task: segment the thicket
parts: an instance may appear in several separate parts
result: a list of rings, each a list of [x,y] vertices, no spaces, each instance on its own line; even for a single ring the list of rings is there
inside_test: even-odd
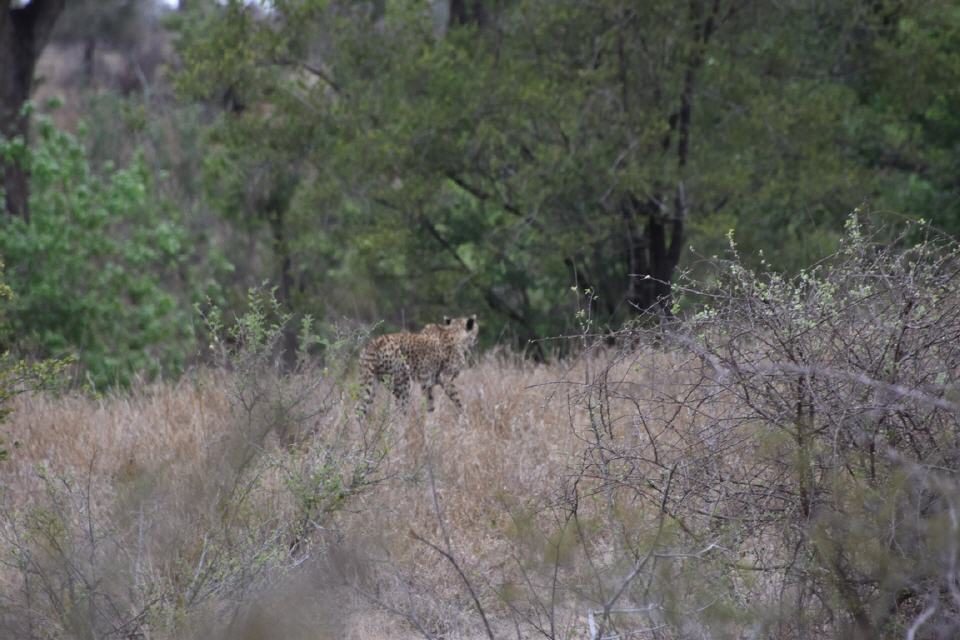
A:
[[[610,581],[596,580],[595,637],[688,637],[737,637],[744,632],[777,637],[953,637],[960,627],[957,573],[957,502],[960,492],[955,476],[960,409],[954,372],[960,363],[958,247],[921,224],[892,243],[875,243],[852,216],[838,253],[791,278],[767,267],[748,268],[736,252],[721,264],[713,287],[685,291],[701,300],[701,312],[656,336],[663,349],[676,355],[674,370],[652,372],[630,352],[618,356],[649,375],[646,385],[600,370],[577,397],[591,409],[583,459],[566,505],[573,520],[586,500],[601,498],[607,511],[605,534],[613,537],[620,557]],[[587,559],[596,554],[590,536],[578,540]],[[618,399],[634,406],[634,410],[610,409]]]
[[[198,293],[188,278],[187,260],[193,252],[179,215],[159,192],[155,177],[141,155],[135,154],[127,167],[116,168],[108,164],[99,172],[91,168],[84,145],[74,136],[55,127],[48,118],[38,118],[34,127],[35,139],[29,147],[22,139],[0,141],[0,155],[28,169],[32,182],[30,222],[9,215],[0,219],[0,253],[8,264],[6,279],[17,294],[7,303],[0,333],[0,349],[35,358],[75,358],[80,366],[81,381],[99,387],[128,384],[133,377],[178,373],[194,350],[191,298]]]
[[[4,549],[0,564],[0,635],[19,638],[255,637],[260,607],[294,586],[299,566],[313,566],[329,541],[327,531],[335,515],[387,476],[389,440],[382,421],[358,428],[336,409],[346,391],[346,370],[363,337],[351,332],[329,336],[326,362],[321,368],[313,359],[298,358],[291,369],[281,356],[285,325],[289,320],[269,294],[251,292],[247,311],[226,326],[215,309],[206,313],[205,332],[217,368],[198,375],[191,384],[211,387],[206,400],[223,393],[225,400],[224,426],[182,460],[169,451],[143,451],[141,439],[121,473],[104,477],[96,451],[79,452],[85,463],[64,469],[41,462],[27,478],[0,491],[0,536]],[[297,630],[276,619],[265,637],[289,636]],[[301,326],[305,339],[311,336],[309,322]],[[305,602],[316,602],[322,594],[307,594]],[[199,408],[200,413],[215,412],[213,405]]]
[[[174,79],[181,98],[201,101],[220,110],[209,132],[205,170],[208,204],[250,239],[234,257],[240,273],[252,262],[275,283],[286,306],[321,318],[340,314],[398,326],[430,322],[452,308],[482,313],[492,336],[526,349],[529,339],[565,334],[576,328],[574,285],[593,291],[592,316],[613,329],[656,304],[670,309],[669,283],[682,268],[700,269],[699,257],[723,252],[725,231],[734,228],[749,265],[762,249],[776,266],[793,273],[837,249],[846,213],[865,202],[875,218],[927,217],[940,227],[956,232],[954,152],[960,124],[952,110],[960,69],[956,59],[960,14],[949,2],[796,2],[784,3],[540,0],[480,3],[400,1],[385,2],[271,2],[264,11],[237,1],[219,7],[201,3],[174,24],[182,66]]]
[[[273,637],[281,628],[288,638],[343,634],[347,617],[385,615],[390,632],[433,638],[456,636],[636,638],[729,637],[948,638],[960,631],[957,466],[960,407],[954,373],[960,363],[960,246],[919,222],[895,237],[865,230],[851,217],[838,253],[794,276],[744,264],[735,245],[713,267],[712,284],[680,283],[676,291],[695,300],[700,312],[652,327],[642,321],[619,332],[615,349],[583,319],[579,356],[560,364],[535,366],[509,356],[487,357],[463,378],[466,413],[401,416],[388,404],[364,425],[352,418],[356,390],[348,370],[365,335],[351,331],[328,336],[325,364],[282,362],[288,312],[272,296],[254,292],[236,324],[208,312],[205,337],[221,366],[189,384],[210,385],[202,403],[219,427],[199,451],[147,468],[148,454],[106,473],[95,460],[70,472],[48,470],[9,488],[0,528],[14,554],[5,558],[0,622],[17,637]],[[300,327],[304,343],[316,342],[309,321]],[[21,493],[29,484],[40,488],[26,504]]]

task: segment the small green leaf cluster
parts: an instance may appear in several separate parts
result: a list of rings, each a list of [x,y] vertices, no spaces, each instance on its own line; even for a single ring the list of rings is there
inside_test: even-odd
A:
[[[73,135],[57,129],[48,118],[36,120],[36,140],[28,148],[19,140],[0,140],[0,156],[20,162],[31,175],[30,221],[7,216],[0,223],[0,254],[8,265],[7,278],[18,295],[9,303],[5,325],[0,330],[0,348],[39,359],[74,354],[86,379],[96,387],[129,383],[134,377],[176,373],[182,368],[193,344],[189,308],[182,305],[173,291],[189,289],[182,283],[187,240],[177,215],[159,195],[154,178],[141,155],[136,154],[127,168],[105,167],[101,175],[92,170],[82,143]]]

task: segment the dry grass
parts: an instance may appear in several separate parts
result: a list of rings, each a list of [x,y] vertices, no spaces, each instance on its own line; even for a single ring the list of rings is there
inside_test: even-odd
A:
[[[410,577],[423,591],[417,594],[418,615],[450,630],[478,629],[477,619],[464,600],[463,585],[450,564],[411,537],[415,534],[439,542],[445,527],[460,563],[488,589],[495,572],[505,564],[511,549],[509,512],[549,504],[562,490],[563,480],[576,470],[583,445],[574,428],[587,422],[582,412],[565,400],[578,385],[557,384],[564,380],[584,379],[585,361],[575,365],[536,365],[505,354],[489,354],[457,380],[465,401],[465,412],[459,416],[446,397],[438,398],[437,412],[426,415],[419,406],[400,421],[384,389],[379,392],[376,412],[389,421],[388,437],[391,447],[382,483],[356,497],[331,525],[355,561],[374,562],[384,570],[376,575],[380,604],[399,607],[409,606]],[[43,492],[43,477],[64,476],[89,481],[95,500],[106,503],[128,493],[130,485],[149,477],[152,484],[174,485],[189,477],[202,478],[240,420],[232,394],[237,384],[232,373],[205,370],[176,383],[156,384],[99,398],[37,394],[19,397],[11,422],[4,427],[5,439],[17,444],[10,460],[0,466],[0,477],[11,501],[24,508]],[[353,582],[343,611],[351,611],[349,628],[338,629],[348,637],[397,637],[397,618],[371,603],[362,586]],[[331,411],[312,422],[310,428],[322,432],[344,423],[359,430],[352,416],[353,402],[340,398]],[[281,474],[266,483],[273,491],[258,507],[286,514],[292,509],[288,499],[280,498]],[[269,437],[261,456],[282,460],[286,455],[275,436]],[[165,503],[165,509],[189,509],[195,488]],[[299,449],[310,449],[313,438],[308,435]],[[187,524],[193,520],[170,514],[170,519]]]
[[[204,453],[218,437],[229,429],[229,402],[221,374],[206,372],[193,379],[185,379],[173,384],[153,384],[129,393],[114,393],[101,398],[39,394],[24,395],[17,399],[12,420],[3,428],[7,439],[15,444],[15,453],[0,472],[9,490],[25,491],[35,487],[36,465],[43,465],[56,473],[67,473],[82,476],[91,468],[98,484],[106,490],[113,481],[141,471],[156,472],[164,467],[195,468],[204,458]]]
[[[208,450],[234,427],[227,372],[202,371],[175,383],[149,384],[128,393],[113,393],[98,398],[76,395],[29,394],[17,397],[10,421],[3,427],[4,437],[16,447],[13,455],[0,469],[6,489],[25,493],[35,486],[37,464],[54,472],[85,475],[90,468],[103,488],[137,470],[152,472],[172,468],[177,472],[195,468],[206,460]],[[476,507],[462,506],[470,512],[480,507],[477,499],[488,499],[500,494],[537,495],[559,477],[579,448],[566,401],[569,386],[563,382],[583,373],[561,365],[538,365],[492,354],[466,372],[456,381],[465,397],[465,413],[460,416],[441,393],[436,413],[426,414],[418,407],[392,427],[399,438],[400,455],[415,465],[424,454],[435,458],[444,477],[469,496]],[[398,417],[385,389],[378,390],[377,404],[392,422]],[[347,404],[337,409],[350,417],[353,408]],[[464,512],[465,521],[472,521],[473,514]],[[344,419],[339,412],[331,421]]]
[[[789,482],[792,466],[778,441],[765,441],[736,398],[712,381],[703,361],[687,352],[643,346],[628,355],[600,350],[567,362],[541,365],[500,352],[486,354],[456,380],[466,407],[461,415],[441,393],[431,415],[419,404],[402,416],[382,386],[365,428],[354,418],[353,380],[323,380],[316,371],[287,378],[206,369],[173,384],[156,384],[100,398],[36,395],[20,397],[3,437],[19,444],[0,469],[7,501],[3,538],[15,540],[10,513],[48,503],[50,477],[68,477],[89,485],[95,518],[81,506],[64,519],[78,532],[69,544],[93,556],[84,540],[88,518],[117,529],[115,546],[129,549],[129,569],[91,560],[89,573],[140,586],[119,609],[157,609],[139,623],[151,638],[213,637],[258,639],[274,637],[302,638],[487,637],[473,598],[480,600],[495,636],[585,637],[588,612],[609,603],[634,606],[639,597],[660,607],[657,615],[626,614],[620,628],[673,628],[664,638],[708,628],[671,611],[700,613],[720,596],[723,606],[762,621],[785,591],[782,571],[755,569],[781,565],[785,550],[775,518],[781,503],[743,502],[738,491]],[[0,593],[24,592],[24,578],[12,563],[0,568]],[[661,555],[622,599],[611,597],[654,549]],[[215,563],[206,595],[193,601],[192,583]],[[293,425],[291,438],[274,426],[282,404],[284,429]],[[146,535],[134,525],[146,510],[150,528]],[[349,478],[369,464],[365,477],[351,489]],[[304,500],[304,492],[325,496],[320,507]],[[729,591],[718,596],[703,591],[719,584]],[[642,631],[629,637],[659,637]]]

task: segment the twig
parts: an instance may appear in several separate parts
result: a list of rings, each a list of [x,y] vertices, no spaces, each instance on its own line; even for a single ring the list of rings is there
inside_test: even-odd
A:
[[[428,463],[427,468],[431,488],[431,492],[435,510],[444,539],[445,550],[421,536],[411,529],[410,534],[415,540],[423,544],[445,558],[454,568],[462,580],[472,599],[475,607],[483,622],[486,633],[489,640],[494,640],[494,636],[485,612],[477,594],[471,582],[453,554],[450,539],[442,513],[436,488],[435,479],[432,467],[432,463]]]

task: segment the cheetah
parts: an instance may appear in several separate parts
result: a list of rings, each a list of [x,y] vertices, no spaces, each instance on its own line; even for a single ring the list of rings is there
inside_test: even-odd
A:
[[[476,342],[478,331],[476,315],[468,317],[454,318],[445,317],[443,325],[429,324],[419,333],[398,333],[379,336],[367,344],[360,357],[361,398],[357,410],[358,417],[362,418],[366,416],[373,399],[377,382],[383,382],[388,375],[392,378],[392,392],[404,408],[408,405],[411,381],[419,383],[426,398],[428,412],[434,410],[433,386],[439,384],[458,410],[462,411],[463,405],[458,391],[453,382],[465,364],[466,353]]]

